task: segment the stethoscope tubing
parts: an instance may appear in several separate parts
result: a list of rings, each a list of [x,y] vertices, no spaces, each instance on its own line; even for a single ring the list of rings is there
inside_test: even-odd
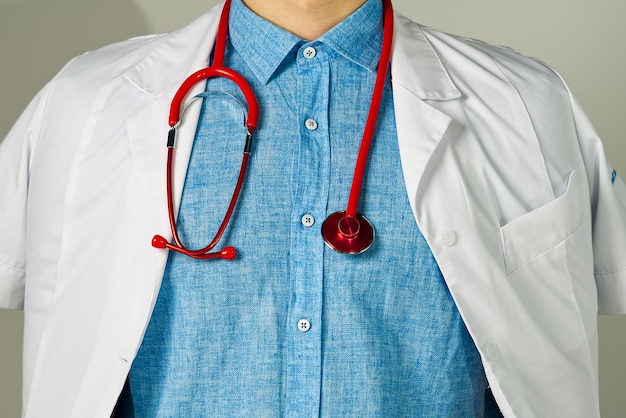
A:
[[[359,203],[365,169],[367,165],[368,156],[375,130],[385,85],[393,42],[393,28],[394,18],[390,0],[383,0],[384,10],[384,23],[383,44],[379,61],[379,66],[381,66],[378,71],[372,95],[371,104],[365,126],[363,135],[356,162],[353,180],[350,192],[345,216],[352,217],[356,216]]]
[[[384,25],[382,49],[370,106],[358,154],[352,183],[346,210],[333,213],[327,217],[322,226],[321,233],[326,244],[332,249],[339,252],[349,254],[359,254],[369,249],[374,240],[375,232],[374,228],[370,221],[361,214],[357,213],[365,170],[371,144],[374,134],[382,100],[393,44],[393,9],[390,0],[383,0]]]
[[[256,98],[251,87],[245,78],[240,74],[233,70],[215,63],[210,67],[199,70],[188,77],[183,83],[173,98],[169,115],[169,123],[170,127],[176,127],[180,124],[182,104],[189,92],[197,83],[209,78],[223,77],[233,81],[241,90],[248,104],[248,113],[246,125],[250,134],[256,129],[258,121],[258,106]]]
[[[174,244],[168,242],[164,237],[157,235],[153,236],[152,245],[157,248],[166,248],[199,259],[210,259],[215,258],[232,259],[236,258],[236,250],[229,245],[218,252],[211,252],[220,240],[230,221],[241,191],[248,166],[251,149],[252,135],[258,124],[258,105],[254,92],[245,78],[237,72],[224,66],[224,60],[231,0],[226,0],[222,10],[215,45],[213,62],[209,67],[196,71],[185,79],[173,97],[168,118],[170,129],[167,142],[168,153],[167,160],[167,193],[169,222]],[[180,124],[184,110],[183,103],[190,91],[198,82],[215,77],[227,78],[236,84],[244,96],[248,105],[248,112],[246,120],[247,134],[238,178],[224,218],[213,240],[204,248],[193,250],[187,249],[180,239],[176,225],[173,198],[173,167],[174,163],[176,130]],[[365,170],[382,100],[393,43],[393,9],[390,0],[383,0],[384,24],[383,43],[370,107],[356,161],[354,175],[346,210],[333,213],[324,222],[321,229],[322,236],[329,247],[342,253],[357,254],[367,250],[371,245],[375,235],[373,225],[362,215],[357,213]]]

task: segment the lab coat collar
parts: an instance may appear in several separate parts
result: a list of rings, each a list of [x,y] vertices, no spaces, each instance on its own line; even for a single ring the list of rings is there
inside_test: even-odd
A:
[[[139,63],[127,72],[127,78],[144,91],[156,97],[176,90],[185,78],[193,72],[208,65],[211,48],[214,43],[221,7],[216,7],[189,25],[165,37],[161,45]],[[423,100],[445,100],[461,98],[461,94],[451,79],[437,53],[419,26],[396,12],[395,22],[394,43],[391,68],[394,83],[399,84]]]
[[[461,94],[450,77],[438,55],[420,27],[403,16],[396,14],[394,32],[394,46],[392,55],[391,66],[392,77],[394,84],[399,85],[411,92],[422,100],[447,100],[460,98]]]
[[[160,44],[143,59],[126,73],[126,78],[143,91],[155,97],[160,97],[165,94],[173,94],[187,77],[196,71],[209,65],[210,56],[215,40],[219,20],[222,7],[221,5],[212,9],[188,25],[178,30],[165,35],[158,35]]]

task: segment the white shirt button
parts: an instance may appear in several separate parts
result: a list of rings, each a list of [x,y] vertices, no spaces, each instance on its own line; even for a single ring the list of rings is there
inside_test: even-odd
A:
[[[301,219],[302,224],[307,227],[310,227],[314,225],[315,221],[314,217],[310,214],[305,214]]]
[[[306,47],[303,52],[303,56],[308,59],[311,59],[315,57],[316,55],[316,50],[314,47],[308,46],[310,47]]]
[[[310,118],[305,121],[305,126],[308,130],[312,131],[317,129],[318,125],[318,124],[314,119]]]
[[[310,320],[305,319],[301,319],[298,323],[298,328],[302,333],[310,331],[311,325],[309,321]]]
[[[440,233],[438,240],[440,244],[441,245],[445,247],[450,247],[454,245],[457,241],[457,236],[454,230],[445,230]]]
[[[486,341],[483,348],[484,350],[485,357],[489,360],[494,360],[500,356],[500,351],[499,346],[495,343],[491,341]]]

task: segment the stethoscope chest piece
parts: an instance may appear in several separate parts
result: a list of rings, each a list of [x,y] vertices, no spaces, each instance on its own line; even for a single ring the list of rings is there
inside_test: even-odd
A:
[[[373,243],[375,233],[372,224],[362,215],[357,213],[356,216],[347,216],[345,211],[340,211],[332,214],[325,220],[322,226],[321,231],[325,243],[332,249],[341,253],[354,254],[359,254],[367,250]]]

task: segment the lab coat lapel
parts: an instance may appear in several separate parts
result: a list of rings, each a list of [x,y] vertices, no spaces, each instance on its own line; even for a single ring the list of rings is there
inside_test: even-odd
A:
[[[184,79],[196,71],[207,66],[209,57],[214,41],[221,8],[215,8],[188,26],[167,36],[147,57],[125,74],[135,90],[134,94],[145,95],[145,105],[128,117],[126,123],[133,164],[132,176],[138,186],[137,191],[140,195],[139,201],[145,219],[139,220],[137,228],[144,227],[138,233],[146,236],[146,246],[156,259],[149,274],[154,278],[155,294],[158,289],[167,258],[167,251],[150,248],[150,238],[157,233],[169,239],[171,235],[167,210],[166,184],[167,136],[169,130],[168,119],[170,104],[174,94]],[[189,158],[193,143],[200,107],[194,104],[184,115],[183,123],[177,130],[176,148],[174,164],[174,205],[178,208],[184,183]],[[200,82],[189,92],[189,98],[203,91],[206,83]]]
[[[395,113],[399,146],[406,186],[412,208],[417,218],[417,209],[420,195],[419,190],[421,184],[429,179],[433,171],[429,170],[432,157],[448,128],[452,118],[430,105],[428,101],[443,101],[461,98],[461,94],[452,81],[436,53],[422,32],[418,25],[401,16],[396,16],[395,22],[394,41],[391,66]]]

